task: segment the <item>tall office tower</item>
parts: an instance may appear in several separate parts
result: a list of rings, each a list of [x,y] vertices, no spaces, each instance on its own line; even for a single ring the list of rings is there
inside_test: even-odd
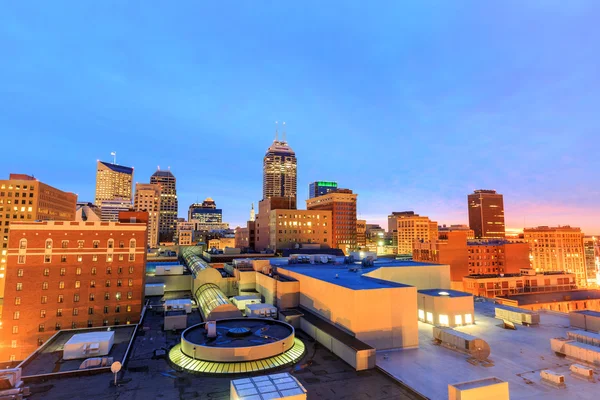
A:
[[[77,194],[62,191],[39,181],[35,177],[22,174],[10,174],[8,180],[0,180],[0,227],[2,239],[0,250],[0,299],[4,296],[5,279],[7,264],[7,251],[9,236],[9,226],[14,222],[32,221],[41,220],[72,221],[76,219]],[[0,312],[2,306],[0,300]]]
[[[112,200],[120,200],[131,203],[132,198],[133,176],[133,168],[101,161],[97,161],[95,205],[102,207],[103,201]]]
[[[201,203],[195,203],[189,206],[188,213],[188,221],[195,220],[202,224],[218,224],[222,223],[222,209],[217,209],[216,204],[212,198],[207,198]]]
[[[157,184],[148,184],[136,183],[134,201],[134,207],[135,211],[144,211],[148,213],[148,247],[153,248],[159,244],[159,218],[161,194],[161,187]]]
[[[342,249],[347,255],[351,251],[356,249],[357,245],[356,211],[357,199],[357,195],[348,189],[338,189],[334,192],[331,192],[325,195],[316,197],[306,200],[307,210],[328,210],[332,212],[331,228],[332,232],[332,238],[331,247]]]
[[[524,239],[529,243],[530,249],[530,256],[532,268],[539,272],[552,271],[562,271],[576,274],[578,286],[583,287],[587,286],[587,277],[585,261],[585,255],[583,243],[583,234],[580,228],[565,226],[551,227],[545,226],[541,226],[536,228],[524,228]]]
[[[0,359],[22,360],[60,329],[65,329],[137,323],[140,317],[144,296],[147,229],[146,223],[44,221],[46,222],[16,222],[12,225],[8,246],[8,263],[4,309],[2,320],[3,332],[0,347]]]
[[[312,198],[324,195],[337,189],[337,182],[323,181],[317,181],[309,184],[309,198]]]
[[[469,225],[474,232],[476,238],[505,238],[505,223],[504,214],[503,195],[499,194],[494,190],[475,190],[474,193],[468,195]]]
[[[419,215],[411,211],[405,212],[395,212],[388,216],[388,229],[392,229],[394,237],[393,245],[397,244],[398,254],[403,255],[412,255],[413,249],[413,245],[416,240],[425,241],[432,241],[438,239],[438,229],[437,222],[431,221],[428,217]],[[394,231],[394,225],[396,228]]]
[[[274,141],[267,151],[263,161],[263,200],[275,197],[289,198],[289,202],[295,205],[297,194],[297,160],[294,152],[289,146],[285,140],[279,141],[276,136]]]
[[[592,283],[598,283],[598,276],[600,272],[600,243],[597,237],[593,236],[585,236],[584,239],[584,244],[585,260],[587,276],[588,281],[592,281]]]
[[[172,242],[174,238],[176,230],[176,222],[178,210],[178,203],[176,191],[176,179],[170,170],[166,171],[162,171],[159,169],[150,177],[150,183],[160,185],[161,191],[160,198],[159,225],[158,223],[159,237],[159,242]]]

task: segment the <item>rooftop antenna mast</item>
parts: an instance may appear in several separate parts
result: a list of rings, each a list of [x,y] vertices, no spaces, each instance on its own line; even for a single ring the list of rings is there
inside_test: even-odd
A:
[[[283,126],[282,139],[283,142],[286,142],[286,129],[285,122],[283,122]]]
[[[116,151],[114,151],[110,153],[111,155],[112,157],[113,155],[113,164],[117,165],[116,164],[116,155],[117,155]]]
[[[275,141],[278,141],[278,121],[275,121],[276,128],[275,135]]]

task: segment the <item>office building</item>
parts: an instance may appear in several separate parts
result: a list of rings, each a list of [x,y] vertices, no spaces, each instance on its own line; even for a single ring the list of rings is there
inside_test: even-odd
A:
[[[440,237],[441,237],[448,232],[461,231],[466,231],[467,233],[467,239],[475,239],[475,235],[473,230],[467,225],[452,225],[448,226],[444,225],[440,225],[442,226],[438,226],[438,233]]]
[[[357,195],[348,189],[337,189],[337,190],[321,196],[316,197],[306,200],[307,210],[329,210],[332,214],[331,224],[332,236],[331,247],[341,249],[347,255],[351,250],[355,250],[357,246],[356,233],[357,235],[356,220]]]
[[[504,208],[503,199],[503,195],[499,194],[494,190],[475,190],[474,193],[468,195],[469,226],[474,232],[476,239],[482,238],[484,239],[493,238],[505,238],[505,232]]]
[[[290,203],[296,204],[297,190],[297,161],[295,153],[289,146],[285,140],[280,141],[276,138],[272,145],[268,148],[263,160],[263,200],[273,197],[279,197],[286,198]]]
[[[136,183],[134,201],[134,210],[147,212],[149,220],[148,223],[148,247],[153,248],[157,246],[159,242],[159,223],[161,192],[161,188],[159,184],[148,184]]]
[[[366,240],[367,221],[365,220],[360,220],[360,219],[356,221],[356,235],[357,247],[361,248],[365,247],[367,243]]]
[[[270,198],[259,202],[259,213],[255,223],[256,229],[255,247],[256,251],[286,249],[292,248],[302,244],[324,245],[331,248],[332,240],[332,212],[328,210],[300,210],[283,208],[288,204],[288,198]]]
[[[176,188],[176,179],[170,170],[162,171],[159,169],[150,177],[150,183],[159,185],[161,190],[160,197],[158,231],[159,243],[168,243],[173,242],[176,231],[176,221],[178,213],[178,202]]]
[[[14,222],[11,227],[8,250],[8,264],[4,304],[2,342],[0,359],[22,360],[61,328],[65,329],[137,323],[143,307],[147,232],[146,223],[93,222],[75,222],[47,221],[43,222]]]
[[[585,254],[583,244],[583,234],[580,228],[565,226],[552,227],[544,226],[533,228],[524,228],[524,240],[529,243],[531,265],[537,272],[558,271],[562,271],[576,274],[577,280],[577,285],[584,288],[587,284],[587,275],[585,261]]]
[[[102,206],[100,207],[101,215],[101,220],[108,222],[114,222],[118,221],[119,217],[119,213],[126,211],[132,210],[132,205],[131,201],[127,200],[117,199],[112,200],[104,200]]]
[[[207,198],[201,203],[195,203],[189,206],[188,213],[188,221],[196,220],[200,223],[205,224],[218,224],[222,223],[222,210],[217,208],[216,204],[212,198]]]
[[[600,283],[599,277],[600,269],[600,244],[597,237],[593,236],[584,236],[584,245],[585,261],[588,283],[592,284],[596,284]]]
[[[47,220],[62,221],[75,221],[76,215],[77,194],[62,191],[39,181],[35,177],[22,174],[10,174],[8,180],[0,180],[0,225],[2,241],[0,248],[0,300],[4,293],[5,281],[7,266],[7,254],[10,225],[15,222]],[[2,306],[0,301],[0,312]]]
[[[411,211],[409,212],[393,213],[388,218],[388,229],[392,228],[393,244],[397,246],[397,254],[402,255],[413,255],[413,245],[415,241],[423,241],[427,242],[432,241],[438,238],[438,229],[437,222],[431,220],[425,216],[421,216]]]
[[[131,203],[133,186],[133,168],[101,161],[97,161],[96,187],[95,202],[97,206],[102,207],[103,202],[109,200],[120,200]]]
[[[327,181],[317,181],[309,184],[309,199],[327,194],[330,192],[337,190],[337,182]]]

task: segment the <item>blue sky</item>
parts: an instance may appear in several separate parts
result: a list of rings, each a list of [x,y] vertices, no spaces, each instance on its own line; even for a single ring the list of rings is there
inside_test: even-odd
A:
[[[413,210],[447,224],[467,222],[466,194],[477,188],[493,188],[504,194],[508,227],[567,224],[583,227],[587,233],[600,233],[599,194],[600,72],[600,1],[545,0],[372,2],[356,1],[249,1],[233,2],[59,1],[31,3],[11,2],[4,4],[0,19],[0,128],[3,152],[0,158],[0,174],[28,173],[53,186],[78,193],[81,200],[93,200],[96,159],[110,160],[110,151],[117,151],[119,163],[135,167],[135,181],[147,182],[157,166],[170,167],[177,178],[181,217],[186,215],[189,203],[211,196],[224,211],[224,218],[235,226],[247,219],[250,204],[262,198],[262,156],[274,138],[274,121],[286,121],[288,141],[297,154],[299,169],[299,204],[303,204],[310,180],[335,180],[359,193],[359,215],[372,222],[383,222],[390,211]]]

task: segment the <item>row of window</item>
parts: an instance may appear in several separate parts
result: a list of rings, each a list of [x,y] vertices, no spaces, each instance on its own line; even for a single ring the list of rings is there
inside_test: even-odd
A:
[[[41,296],[41,304],[47,304],[48,300],[48,296]],[[115,292],[115,300],[121,300],[122,297],[121,292]],[[73,301],[78,303],[80,300],[80,294],[74,294]],[[62,304],[64,301],[64,295],[58,295],[57,302]],[[15,301],[15,305],[21,305],[21,298],[16,296]],[[105,291],[104,300],[110,300],[110,293]],[[95,295],[96,294],[92,293],[88,296],[90,301],[95,301]],[[132,299],[134,293],[130,291],[127,294],[127,299]]]
[[[26,264],[26,255],[18,255],[18,264]],[[52,255],[44,255],[44,263],[52,263]],[[113,254],[106,254],[106,262],[113,262]],[[135,255],[136,254],[132,253],[128,255],[128,261],[135,261]],[[67,255],[61,255],[61,262],[66,263],[67,261]],[[77,262],[83,262],[83,255],[77,255]],[[124,255],[119,253],[118,258],[119,261],[124,261]],[[98,255],[92,255],[92,261],[98,261]]]
[[[53,249],[53,240],[48,238],[45,242],[45,249]],[[19,243],[19,249],[27,249],[27,239],[21,239]],[[108,239],[107,244],[107,248],[114,248],[114,239]],[[136,240],[132,238],[129,242],[129,248],[136,248]],[[61,248],[68,248],[69,240],[61,240]],[[77,242],[78,248],[84,248],[85,244],[85,240],[78,240]],[[100,242],[99,240],[95,240],[91,243],[93,248],[99,248]],[[124,241],[119,241],[119,248],[124,248],[125,246]]]
[[[24,277],[24,269],[17,269],[17,277]],[[50,269],[46,267],[43,271],[43,276],[50,276]],[[66,276],[66,268],[60,268],[60,276]],[[92,266],[91,271],[91,275],[97,275],[97,268]],[[76,275],[81,275],[82,271],[81,267],[76,267]],[[106,274],[112,274],[112,267],[108,266],[106,269]],[[123,270],[123,266],[119,266],[117,269],[118,274],[122,274]],[[134,271],[134,266],[129,266],[129,274],[132,274]],[[131,281],[131,279],[128,280]]]

